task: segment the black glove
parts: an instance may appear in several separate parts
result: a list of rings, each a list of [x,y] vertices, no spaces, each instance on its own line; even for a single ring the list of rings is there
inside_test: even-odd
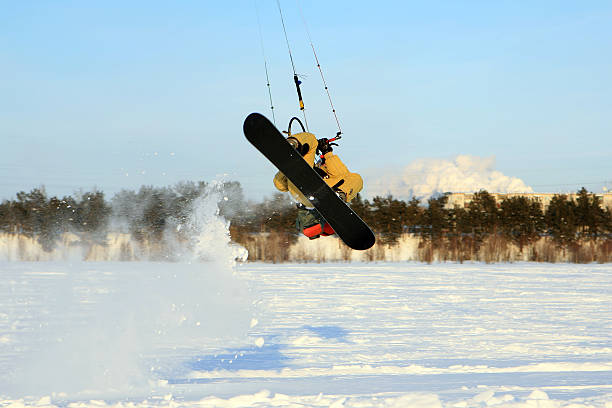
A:
[[[338,146],[338,144],[329,142],[329,139],[325,138],[322,138],[318,140],[317,152],[318,151],[320,155],[324,155],[329,152],[333,151],[332,145],[333,146]]]

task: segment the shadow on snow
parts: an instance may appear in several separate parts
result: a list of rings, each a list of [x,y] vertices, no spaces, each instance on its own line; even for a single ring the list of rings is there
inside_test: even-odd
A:
[[[348,342],[346,338],[349,333],[347,330],[339,326],[313,326],[307,325],[302,327],[304,328],[320,337],[324,339],[332,339],[341,342]]]
[[[246,370],[270,370],[281,369],[287,366],[288,357],[282,354],[280,345],[271,344],[260,347],[251,347],[244,349],[233,349],[229,350],[225,353],[200,357],[193,361],[188,363],[188,367],[197,371],[206,371],[225,370],[229,371]]]
[[[229,349],[224,352],[213,355],[200,356],[186,364],[187,368],[196,371],[209,371],[224,370],[228,371],[249,370],[279,370],[288,366],[291,359],[282,352],[288,346],[283,344],[265,344],[263,347],[257,347],[253,346],[246,348]],[[308,325],[301,327],[323,339],[343,342],[347,342],[346,338],[349,332],[341,327],[337,326],[313,326]]]

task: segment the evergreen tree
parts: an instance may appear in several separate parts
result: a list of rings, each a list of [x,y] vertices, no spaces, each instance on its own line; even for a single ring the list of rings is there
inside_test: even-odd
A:
[[[468,215],[474,237],[479,241],[488,235],[496,232],[500,223],[499,213],[495,199],[486,190],[482,190],[474,194],[474,196],[467,208]]]
[[[14,211],[13,206],[13,202],[5,200],[0,204],[0,231],[7,233],[16,232],[13,229],[16,223]]]
[[[604,231],[607,235],[608,239],[612,239],[612,212],[608,207],[604,212],[604,216],[603,223],[604,227],[603,228]]]
[[[471,235],[473,231],[470,215],[467,209],[456,206],[452,209],[453,229],[458,235]]]
[[[16,211],[18,222],[17,230],[18,232],[27,236],[32,237],[37,234],[42,230],[44,222],[44,211],[46,207],[46,193],[44,189],[35,188],[31,192],[27,193],[22,191],[17,194],[17,200],[14,207]]]
[[[296,223],[297,213],[297,209],[294,203],[283,193],[275,193],[271,199],[265,200],[261,209],[260,227],[262,232],[269,232],[278,231],[292,235],[297,235]]]
[[[447,233],[451,225],[449,217],[449,211],[445,208],[448,201],[448,195],[442,195],[437,197],[432,197],[428,199],[428,206],[423,213],[421,229],[422,236],[431,240],[437,240],[443,237],[444,234]]]
[[[175,199],[176,195],[171,189],[161,188],[155,188],[151,186],[142,186],[137,193],[129,190],[122,190],[113,197],[113,212],[119,223],[128,226],[128,230],[137,241],[158,241],[163,237],[163,232],[170,217],[171,212],[168,207]]]
[[[596,195],[588,193],[586,189],[583,186],[578,192],[578,196],[576,200],[575,212],[578,231],[581,237],[588,237],[594,239],[605,231],[606,227],[606,213],[602,206],[601,201]]]
[[[144,199],[145,205],[141,220],[142,231],[143,237],[150,241],[158,242],[162,239],[165,228],[168,221],[170,212],[165,203],[171,202],[172,196],[169,192],[162,189],[155,189],[153,188],[149,191],[145,191],[145,195]]]
[[[408,208],[407,204],[403,201],[395,199],[390,195],[386,197],[382,197],[378,196],[373,198],[371,205],[371,215],[373,219],[373,223],[371,227],[380,234],[381,241],[385,244],[395,244],[404,231],[404,227],[407,223]]]
[[[54,247],[57,238],[60,232],[55,222],[55,209],[47,198],[44,188],[35,188],[30,193],[21,192],[17,193],[17,200],[14,206],[16,216],[18,224],[16,230],[20,233],[36,239],[42,246],[44,250],[49,251]]]
[[[555,195],[551,200],[545,214],[545,219],[548,232],[561,247],[566,247],[575,242],[577,237],[576,206],[572,200],[568,200],[567,195]]]
[[[132,223],[135,222],[138,212],[142,212],[141,203],[137,200],[138,197],[135,191],[123,189],[114,195],[111,201],[112,212],[114,221],[114,228],[120,232],[126,232],[126,230],[132,231]]]
[[[500,214],[501,222],[501,230],[505,237],[517,244],[522,252],[524,246],[539,239],[540,234],[544,229],[544,217],[541,205],[539,202],[529,199],[523,196],[508,197],[502,201]]]
[[[407,203],[404,218],[404,224],[408,232],[414,232],[417,230],[418,226],[422,224],[424,210],[419,199],[414,197]]]
[[[168,211],[168,216],[176,225],[182,225],[188,222],[194,209],[194,201],[207,193],[208,185],[206,182],[201,181],[197,183],[193,182],[180,182],[172,187],[173,194],[167,207]],[[184,231],[181,227],[180,231]]]
[[[52,222],[57,231],[64,232],[69,230],[71,225],[69,212],[62,200],[54,196],[49,199],[47,207],[50,214],[48,216],[52,218]]]
[[[100,231],[106,228],[111,212],[111,207],[105,202],[104,193],[98,191],[83,193],[80,200],[77,204],[79,215],[79,229],[84,232],[93,233]]]

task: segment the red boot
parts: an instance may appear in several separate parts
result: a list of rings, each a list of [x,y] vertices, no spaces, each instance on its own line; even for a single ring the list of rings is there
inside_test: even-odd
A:
[[[323,227],[319,223],[309,227],[303,229],[303,234],[311,239],[315,239],[322,235],[327,236],[335,234],[335,232],[329,224],[325,223]]]
[[[335,233],[335,232],[331,226],[327,223],[325,223],[322,235],[325,236],[334,235]]]

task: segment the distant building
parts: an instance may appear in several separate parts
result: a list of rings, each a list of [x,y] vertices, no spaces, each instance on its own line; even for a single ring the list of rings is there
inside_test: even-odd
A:
[[[489,193],[496,201],[499,206],[504,199],[512,197],[523,196],[540,202],[545,210],[554,196],[560,194],[552,193]],[[448,201],[446,207],[448,208],[452,208],[456,206],[463,208],[467,207],[474,197],[474,193],[447,193]],[[600,198],[603,207],[612,210],[612,193],[601,193],[594,195]],[[578,193],[571,193],[565,195],[574,200],[578,197]]]

